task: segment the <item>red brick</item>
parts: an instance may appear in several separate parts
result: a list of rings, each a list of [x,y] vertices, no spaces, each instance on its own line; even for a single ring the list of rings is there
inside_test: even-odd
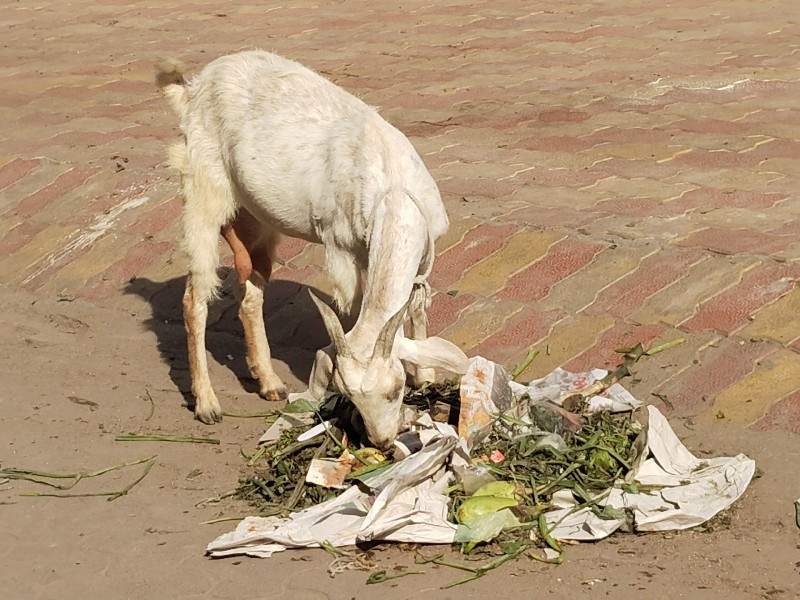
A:
[[[763,160],[757,156],[750,153],[742,153],[722,151],[708,151],[695,149],[690,152],[679,155],[669,162],[681,167],[688,168],[716,170],[729,168],[752,169],[757,166]]]
[[[310,243],[303,239],[288,237],[283,237],[276,248],[276,260],[282,262],[288,262],[299,255]]]
[[[90,199],[83,203],[82,208],[68,218],[68,222],[83,227],[90,225],[102,214],[124,201],[140,194],[144,191],[147,183],[141,176],[128,172],[122,172],[113,189],[95,198]]]
[[[797,434],[800,434],[800,391],[798,391],[779,401],[769,408],[765,416],[754,424],[751,428],[759,431],[785,431]]]
[[[738,285],[716,296],[701,306],[696,315],[680,325],[688,331],[716,331],[729,336],[746,325],[749,317],[792,290],[800,277],[800,265],[787,265],[768,262],[748,273]]]
[[[120,137],[133,138],[143,138],[170,139],[176,136],[177,129],[162,126],[138,124],[133,126],[127,127],[123,130],[119,132]]]
[[[6,91],[0,91],[0,106],[7,108],[18,108],[29,105],[35,97],[24,94],[18,94]]]
[[[771,254],[785,250],[788,246],[796,241],[795,237],[775,235],[751,229],[724,229],[713,227],[698,231],[675,245],[686,247],[701,248],[724,254],[732,255],[744,253]]]
[[[665,394],[675,408],[676,414],[681,415],[697,414],[711,405],[716,395],[726,388],[740,380],[753,371],[756,363],[776,351],[775,347],[763,342],[749,343],[733,338],[726,338],[719,343],[719,347],[707,349],[701,356],[700,361],[655,391]]]
[[[317,276],[320,271],[316,268],[309,266],[298,269],[288,266],[275,265],[271,279],[271,281],[280,280],[285,280],[305,284],[313,278]],[[230,260],[230,265],[232,268],[232,257]]]
[[[180,215],[182,207],[181,199],[176,196],[154,208],[146,213],[138,220],[125,229],[125,233],[134,234],[154,235],[175,222]]]
[[[99,168],[74,168],[59,176],[50,184],[22,200],[17,206],[13,214],[24,217],[30,217],[40,212],[55,200],[72,190],[79,187],[100,170]]]
[[[535,137],[525,138],[510,147],[516,149],[538,150],[552,152],[558,151],[567,152],[577,152],[590,149],[597,145],[597,141],[589,138],[561,137]]]
[[[76,85],[72,86],[59,86],[46,90],[46,95],[43,95],[37,98],[35,97],[28,101],[33,101],[40,98],[56,98],[66,100],[88,100],[93,97],[93,92],[86,87],[81,85]]]
[[[43,149],[50,147],[59,145],[77,147],[85,147],[102,146],[113,142],[125,136],[120,131],[107,133],[102,132],[80,131],[66,131],[41,141],[36,147]]]
[[[451,194],[456,196],[471,197],[484,197],[494,199],[509,195],[518,188],[518,184],[514,183],[509,180],[501,181],[480,178],[476,179],[454,178],[439,182],[439,188],[443,194]]]
[[[24,287],[31,291],[39,289],[53,279],[53,275],[68,262],[76,260],[91,251],[93,245],[88,245],[79,249],[70,251],[67,255],[63,255],[54,261],[41,268],[39,272],[25,283]]]
[[[440,292],[435,294],[432,299],[430,308],[428,310],[428,331],[429,335],[436,335],[452,324],[456,322],[463,311],[474,303],[476,298],[469,294],[458,294],[455,296]]]
[[[772,158],[791,158],[796,159],[800,158],[800,142],[781,139],[773,139],[765,143],[759,145],[745,154],[756,157],[759,160],[764,160]]]
[[[453,284],[460,279],[465,270],[506,245],[509,238],[519,228],[515,225],[504,225],[482,224],[467,232],[459,243],[444,252],[437,258],[434,270],[430,278],[431,285],[439,289],[446,290]]]
[[[38,233],[47,227],[46,223],[27,220],[18,225],[9,231],[0,240],[0,257],[4,258],[12,254],[21,248],[26,244]]]
[[[789,194],[779,193],[768,193],[760,191],[727,190],[705,187],[699,187],[683,193],[680,197],[670,201],[667,205],[671,210],[670,215],[677,215],[694,210],[701,210],[708,211],[713,209],[726,208],[768,209],[787,198]]]
[[[596,344],[576,357],[567,362],[564,368],[576,372],[580,372],[596,368],[603,368],[611,370],[620,364],[623,358],[616,350],[622,348],[632,347],[639,343],[646,347],[666,328],[661,324],[636,325],[623,322],[619,322],[603,334]]]
[[[740,121],[736,122],[713,119],[687,119],[669,124],[668,128],[687,132],[700,133],[717,133],[734,135],[741,134],[747,134],[751,128]]]
[[[540,300],[547,296],[553,285],[575,273],[592,261],[599,251],[603,248],[603,244],[585,242],[574,239],[568,238],[558,242],[551,247],[546,255],[511,278],[503,289],[497,294],[498,298],[505,300],[515,300],[528,303]]]
[[[599,129],[599,130],[580,139],[592,142],[592,146],[605,142],[611,143],[664,144],[669,144],[676,133],[663,129],[648,129],[636,127],[632,128],[625,128],[614,126]]]
[[[795,242],[800,236],[800,220],[792,220],[776,228],[769,230],[768,233],[770,234],[782,236],[793,236]]]
[[[511,317],[499,331],[468,351],[468,356],[480,355],[503,364],[521,352],[526,351],[548,336],[554,326],[565,317],[565,312],[558,310],[554,310],[543,312],[537,310],[533,307],[525,307],[523,310]]]
[[[679,208],[671,202],[666,202],[660,199],[654,198],[641,198],[616,197],[601,201],[593,206],[592,210],[602,211],[607,214],[621,215],[631,217],[654,217],[661,218],[683,214],[684,210],[678,213],[674,211]]]
[[[94,93],[101,94],[109,92],[118,92],[129,93],[133,97],[138,97],[144,93],[151,93],[153,89],[153,84],[148,81],[128,80],[123,79],[110,82],[95,90]]]
[[[532,204],[514,211],[504,216],[496,217],[495,222],[516,222],[536,228],[555,228],[564,227],[573,229],[584,226],[609,214],[603,210],[580,211],[570,207],[552,208]],[[543,194],[547,193],[543,190]]]
[[[153,242],[149,240],[144,240],[129,248],[125,256],[111,266],[99,277],[106,286],[117,287],[138,275],[166,252],[172,248],[173,244],[169,242]]]
[[[583,111],[577,111],[564,108],[557,108],[539,113],[538,117],[540,121],[549,123],[556,122],[582,122],[590,118],[591,114]]]
[[[0,169],[0,191],[22,179],[34,169],[39,164],[40,160],[28,160],[19,158],[15,158]]]
[[[648,298],[685,275],[690,267],[701,260],[705,254],[696,250],[677,250],[669,248],[643,259],[636,270],[600,293],[594,303],[586,309],[586,313],[595,314],[607,312],[622,318],[626,318],[642,305]]]
[[[578,43],[601,35],[604,28],[598,27],[592,27],[580,32],[558,31],[544,31],[536,32],[537,38],[547,41],[556,42]],[[514,36],[510,39],[516,39]]]
[[[592,185],[601,179],[609,177],[609,174],[604,171],[587,168],[578,170],[568,169],[551,169],[535,167],[518,173],[513,179],[513,192],[522,185],[529,185],[533,184],[548,187],[582,187]]]
[[[629,159],[613,157],[602,161],[598,166],[602,167],[603,172],[627,179],[646,178],[660,181],[675,176],[685,168],[672,162],[658,163],[651,159]],[[609,201],[616,202],[616,198]]]

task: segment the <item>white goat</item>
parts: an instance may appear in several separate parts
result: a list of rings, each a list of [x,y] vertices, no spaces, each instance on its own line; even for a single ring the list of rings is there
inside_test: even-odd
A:
[[[331,383],[354,403],[363,419],[369,439],[377,446],[387,447],[397,435],[407,367],[419,381],[432,379],[435,369],[463,374],[467,356],[453,344],[440,338],[427,338],[425,313],[430,301],[426,279],[434,259],[433,241],[447,230],[449,223],[437,187],[408,139],[364,103],[298,63],[259,50],[222,57],[207,65],[196,77],[186,81],[178,63],[160,65],[156,80],[178,114],[184,141],[170,148],[171,165],[182,174],[184,247],[190,258],[190,272],[183,301],[196,417],[207,424],[221,420],[221,408],[208,376],[205,347],[207,304],[219,288],[217,236],[221,233],[231,247],[240,284],[240,316],[245,332],[248,364],[263,397],[274,400],[286,398],[285,386],[274,372],[262,314],[263,289],[270,276],[272,260],[279,233],[325,245],[325,266],[333,284],[335,301],[340,311],[358,317],[347,335],[333,310],[313,295],[333,344],[317,352],[308,387],[319,398]],[[413,340],[404,338],[402,325],[409,304]]]

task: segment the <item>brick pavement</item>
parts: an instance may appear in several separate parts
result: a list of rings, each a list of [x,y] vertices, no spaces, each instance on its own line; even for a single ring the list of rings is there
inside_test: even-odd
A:
[[[175,120],[152,86],[152,62],[161,55],[175,55],[198,66],[227,52],[256,45],[302,61],[377,107],[414,142],[441,188],[453,225],[438,247],[431,329],[474,351],[511,366],[534,344],[543,351],[525,375],[532,377],[559,365],[575,369],[614,363],[616,346],[686,337],[686,345],[652,359],[638,371],[645,389],[665,395],[679,414],[711,419],[721,411],[727,419],[759,430],[784,429],[800,433],[800,204],[796,201],[800,179],[800,7],[793,0],[765,1],[565,3],[457,0],[444,3],[279,3],[161,2],[152,6],[122,2],[19,1],[2,12],[0,118],[0,280],[44,294],[76,293],[104,305],[123,307],[133,301],[122,292],[130,278],[168,283],[183,275],[185,262],[176,248],[177,182],[164,166],[164,146],[175,134]],[[325,287],[317,248],[290,240],[283,245],[275,278]],[[298,287],[273,292],[267,320],[274,344],[312,343],[286,324]],[[230,313],[215,326],[232,326]]]

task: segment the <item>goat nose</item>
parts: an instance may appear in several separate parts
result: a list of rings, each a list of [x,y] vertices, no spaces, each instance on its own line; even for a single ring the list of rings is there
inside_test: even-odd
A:
[[[375,447],[382,452],[385,452],[391,449],[393,445],[393,438],[384,438],[374,442]]]

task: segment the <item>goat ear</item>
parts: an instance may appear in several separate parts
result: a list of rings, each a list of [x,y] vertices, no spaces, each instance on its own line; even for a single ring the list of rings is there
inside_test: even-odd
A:
[[[331,382],[333,371],[333,360],[332,355],[334,350],[330,345],[328,347],[321,349],[316,352],[314,363],[313,363],[309,379],[309,391],[314,398],[322,400]]]
[[[440,369],[459,375],[463,374],[467,371],[468,359],[464,352],[451,342],[439,337],[430,337],[422,340],[414,340],[406,338],[399,340],[397,351],[397,355],[401,360],[412,363],[420,367]]]
[[[338,355],[345,356],[350,356],[351,352],[347,343],[341,322],[332,309],[320,299],[309,289],[309,293],[313,301],[317,307],[323,319],[324,324]]]

